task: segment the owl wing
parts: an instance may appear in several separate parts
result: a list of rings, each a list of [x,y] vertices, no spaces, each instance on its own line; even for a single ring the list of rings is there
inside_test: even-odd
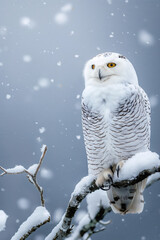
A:
[[[124,99],[119,103],[119,105],[112,114],[112,119],[110,127],[110,133],[112,141],[112,147],[114,148],[115,154],[120,160],[126,160],[134,155],[138,152],[145,151],[150,148],[150,104],[147,96],[143,89],[138,86],[130,88],[130,94]]]
[[[104,169],[104,163],[108,152],[106,146],[106,140],[107,124],[105,121],[104,117],[97,110],[97,112],[92,110],[85,102],[83,98],[82,99],[82,123],[84,139],[87,156],[88,162],[88,168],[89,174],[97,175],[98,174]]]

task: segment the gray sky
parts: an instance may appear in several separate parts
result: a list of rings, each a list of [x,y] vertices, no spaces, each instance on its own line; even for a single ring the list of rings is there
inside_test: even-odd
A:
[[[82,133],[80,104],[84,83],[82,73],[85,62],[90,58],[101,52],[111,51],[122,53],[132,62],[136,70],[140,84],[146,91],[152,102],[152,127],[151,150],[159,153],[159,139],[160,129],[159,120],[160,116],[159,105],[160,80],[159,73],[160,37],[159,23],[160,19],[160,0],[98,0],[77,0],[73,1],[57,0],[11,0],[0,1],[0,114],[1,118],[0,125],[0,141],[1,145],[0,158],[0,164],[6,168],[20,164],[27,168],[34,163],[39,161],[41,144],[47,144],[48,149],[39,178],[39,182],[43,186],[47,209],[52,213],[52,222],[38,231],[28,239],[37,240],[42,240],[47,233],[52,229],[54,220],[54,212],[57,208],[65,209],[75,185],[83,176],[87,175],[87,162]],[[105,231],[96,235],[92,239],[107,239],[114,240],[118,239],[129,240],[160,240],[160,199],[159,182],[150,188],[146,190],[144,196],[146,202],[144,212],[139,215],[119,216],[112,213],[106,217],[112,221]],[[0,185],[1,193],[0,206],[9,216],[7,222],[6,231],[0,232],[0,239],[7,240],[12,236],[19,226],[39,204],[39,196],[37,192],[24,176],[4,176],[1,180]]]

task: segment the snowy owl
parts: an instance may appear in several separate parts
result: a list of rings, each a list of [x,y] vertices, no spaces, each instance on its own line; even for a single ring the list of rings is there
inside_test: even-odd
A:
[[[120,54],[107,52],[98,55],[87,62],[84,69],[85,87],[82,96],[82,121],[84,138],[88,162],[88,169],[89,173],[97,177],[96,184],[103,189],[112,181],[114,174],[119,175],[125,161],[137,153],[147,151],[150,147],[150,106],[148,98],[143,89],[139,86],[137,76],[134,67],[128,59]],[[143,193],[142,195],[147,180],[143,180],[142,182],[126,188],[115,188],[112,186],[107,192],[108,197],[113,211],[116,213],[126,214],[127,213],[139,213],[143,211],[144,204]]]

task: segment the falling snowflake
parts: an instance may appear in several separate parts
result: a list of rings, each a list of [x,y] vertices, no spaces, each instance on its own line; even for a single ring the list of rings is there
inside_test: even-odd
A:
[[[53,176],[53,172],[51,170],[46,168],[42,168],[40,172],[40,176],[45,179],[51,179]]]
[[[58,65],[60,67],[62,64],[61,60],[60,62],[59,60],[57,63],[57,67]]]
[[[19,223],[21,221],[18,219],[16,219],[16,223]]]
[[[11,95],[10,94],[6,94],[6,98],[8,101],[11,97]]]
[[[78,135],[76,136],[77,140],[80,140],[82,138],[80,137],[82,136]]]
[[[41,137],[38,137],[36,138],[37,142],[40,142],[38,143],[42,142],[42,141]]]
[[[40,78],[38,81],[38,83],[39,87],[44,88],[46,88],[50,86],[50,82],[48,78]]]
[[[61,9],[62,12],[70,12],[71,11],[73,7],[72,8],[72,4],[68,3],[64,5]]]
[[[159,100],[157,95],[152,95],[151,97],[150,95],[149,101],[150,99],[150,104],[152,108],[156,107],[158,104]]]
[[[56,14],[54,20],[55,18],[55,22],[60,25],[63,25],[67,23],[68,21],[68,16],[64,13],[60,12]]]
[[[45,127],[43,127],[39,128],[39,130],[40,134],[44,133],[46,131]]]
[[[138,34],[138,38],[139,42],[143,45],[153,45],[154,43],[154,38],[152,34],[145,30],[140,30]]]
[[[20,198],[20,200],[19,198],[17,202],[18,208],[19,208],[23,210],[27,210],[30,206],[30,203],[28,199],[26,198]]]
[[[114,32],[110,32],[112,33],[108,36],[111,38],[115,37],[114,36]]]
[[[60,221],[62,217],[64,212],[62,208],[57,208],[54,212],[53,216],[54,220],[56,223]]]
[[[76,97],[78,100],[80,97],[79,93]]]
[[[142,235],[141,240],[146,240],[146,238],[147,237],[143,236]]]
[[[74,35],[74,31],[72,30],[70,33],[71,36]]]
[[[35,26],[35,22],[28,17],[22,17],[20,20],[20,22],[21,26],[31,29],[33,29]]]
[[[32,61],[32,57],[29,55],[24,55],[23,57],[23,61],[27,63],[31,62]]]
[[[33,86],[33,90],[36,91],[40,90],[39,89],[39,86],[35,85],[37,86]]]
[[[112,0],[107,0],[108,4],[111,5],[112,4]]]
[[[0,36],[4,37],[7,33],[7,28],[4,26],[0,26]]]

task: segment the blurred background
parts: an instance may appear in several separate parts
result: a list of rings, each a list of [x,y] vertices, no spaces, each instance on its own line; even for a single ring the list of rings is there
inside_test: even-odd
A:
[[[160,16],[160,0],[154,0],[107,0],[77,0],[73,1],[59,0],[4,0],[0,0],[0,146],[0,165],[6,168],[22,165],[27,168],[31,165],[38,162],[41,154],[40,149],[44,143],[49,147],[38,177],[39,184],[44,188],[44,194],[46,201],[46,206],[52,215],[51,223],[47,224],[28,238],[32,240],[43,240],[62,216],[75,185],[82,177],[87,175],[87,162],[81,126],[81,96],[84,86],[84,82],[82,74],[85,62],[93,56],[106,51],[118,52],[126,56],[133,64],[136,70],[140,84],[145,90],[150,98],[152,109],[152,127],[151,150],[160,153],[160,127],[159,120],[160,116],[159,105],[160,81],[160,32],[159,28]],[[143,214],[137,215],[122,216],[111,213],[107,215],[106,220],[112,219],[112,223],[108,225],[106,230],[93,236],[92,239],[111,240],[121,239],[126,240],[160,240],[160,183],[156,183],[144,191],[145,207]],[[0,239],[5,240],[10,239],[20,225],[33,211],[40,203],[40,198],[38,192],[28,181],[25,175],[9,176],[0,177],[0,207],[8,216],[5,230],[0,232]],[[77,223],[86,210],[83,203],[76,218]]]

